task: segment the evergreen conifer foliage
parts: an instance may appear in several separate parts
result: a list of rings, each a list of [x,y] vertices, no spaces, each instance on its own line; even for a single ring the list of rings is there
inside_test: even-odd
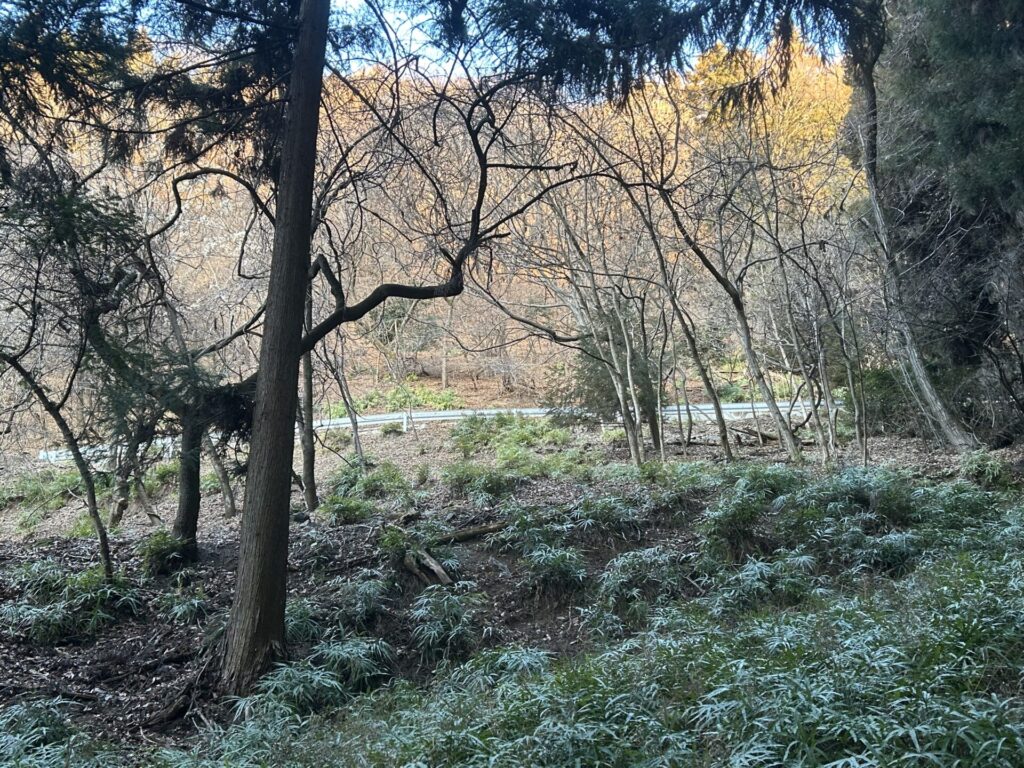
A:
[[[871,69],[881,49],[885,33],[881,3],[876,0],[702,0],[693,3],[668,0],[495,0],[486,7],[490,19],[515,55],[516,65],[538,77],[550,86],[612,97],[621,96],[650,73],[685,67],[691,56],[724,41],[732,51],[745,47],[774,46],[776,67],[725,95],[727,102],[755,100],[785,83],[791,47],[800,35],[823,51],[843,50],[856,69]]]

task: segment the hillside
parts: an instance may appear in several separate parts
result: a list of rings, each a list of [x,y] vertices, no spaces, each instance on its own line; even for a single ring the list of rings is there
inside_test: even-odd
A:
[[[624,449],[592,432],[572,432],[547,422],[502,418],[370,439],[378,461],[364,474],[337,458],[323,463],[325,503],[309,521],[296,514],[289,557],[288,664],[279,666],[244,700],[217,698],[210,673],[231,596],[238,522],[221,518],[215,493],[204,504],[200,564],[171,573],[165,534],[151,533],[136,514],[113,539],[120,573],[111,585],[92,569],[92,543],[63,536],[0,545],[3,572],[2,709],[4,765],[567,765],[1021,765],[1024,751],[1022,552],[1024,511],[1012,454],[976,454],[962,462],[907,443],[900,463],[824,470],[780,464],[770,448],[751,447],[743,461],[721,464],[707,448],[638,470],[622,462]]]

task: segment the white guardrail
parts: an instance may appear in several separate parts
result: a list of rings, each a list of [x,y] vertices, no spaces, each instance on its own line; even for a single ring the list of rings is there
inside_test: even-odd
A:
[[[551,409],[541,408],[495,408],[491,409],[471,409],[400,412],[359,415],[357,419],[358,428],[379,429],[386,424],[400,423],[405,431],[419,423],[452,422],[475,416],[492,417],[502,414],[513,414],[528,418],[537,418],[549,415]],[[742,419],[769,413],[769,405],[765,402],[721,403],[724,418],[731,420]],[[68,463],[73,459],[69,450],[61,448],[41,450],[38,455],[39,460],[51,463]],[[351,427],[351,422],[348,417],[320,420],[314,423],[314,430],[321,431]],[[109,458],[112,452],[109,445],[83,447],[83,454],[89,459],[97,461]],[[714,421],[713,405],[701,403],[688,406],[692,419],[703,418],[709,421]],[[668,420],[685,419],[687,410],[682,404],[662,408],[662,418]],[[172,456],[176,450],[177,442],[176,438],[163,438],[153,442],[160,447],[165,455]],[[806,414],[812,403],[799,401],[791,407]],[[780,409],[789,410],[791,406],[787,403],[779,403]]]

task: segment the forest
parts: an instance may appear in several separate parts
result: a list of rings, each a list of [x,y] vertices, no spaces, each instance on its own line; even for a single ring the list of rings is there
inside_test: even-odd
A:
[[[552,766],[965,766],[1024,766],[1024,3],[998,0],[4,0],[0,15],[0,768],[67,766]]]

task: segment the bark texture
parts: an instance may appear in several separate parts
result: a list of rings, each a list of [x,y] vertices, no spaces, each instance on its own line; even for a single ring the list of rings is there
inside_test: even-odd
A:
[[[241,534],[236,593],[230,614],[222,673],[223,688],[236,695],[246,695],[273,660],[285,654],[284,615],[286,594],[290,483],[293,457],[298,372],[302,346],[306,278],[310,257],[312,199],[319,114],[330,0],[303,0],[288,94],[288,103],[281,158],[274,241],[255,400],[249,469]]]
[[[178,486],[179,490],[177,511],[172,530],[173,535],[183,543],[181,554],[183,562],[193,562],[198,558],[197,531],[201,497],[201,462],[202,442],[205,431],[203,423],[193,414],[188,414],[182,421],[181,448],[180,452]]]

